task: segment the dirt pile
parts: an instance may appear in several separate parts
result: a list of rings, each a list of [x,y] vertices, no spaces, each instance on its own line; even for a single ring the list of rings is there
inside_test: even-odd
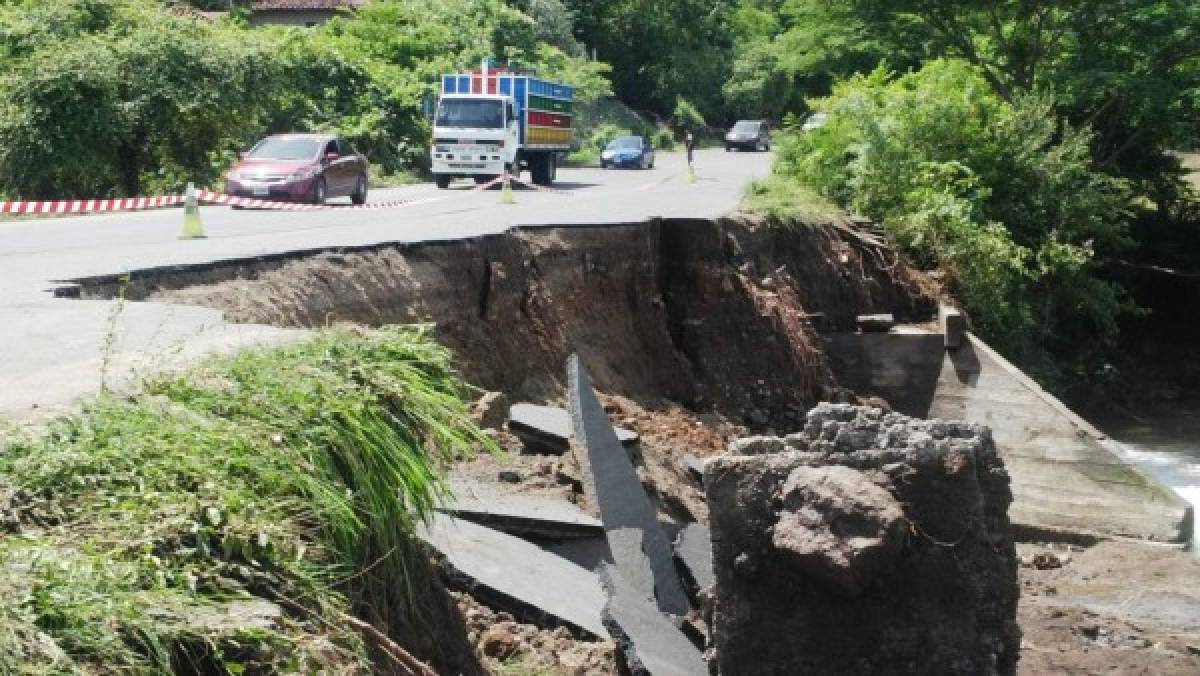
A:
[[[809,412],[804,432],[781,439],[761,438],[733,445],[733,451],[756,455],[727,455],[709,462],[705,475],[717,577],[711,632],[721,673],[742,675],[796,673],[881,674],[1014,674],[1019,651],[1017,561],[1008,523],[1009,479],[986,428],[957,422],[918,420],[870,408],[824,403]]]

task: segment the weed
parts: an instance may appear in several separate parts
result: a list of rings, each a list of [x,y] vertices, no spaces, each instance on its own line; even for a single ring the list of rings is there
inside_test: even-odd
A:
[[[366,606],[386,620],[390,605],[412,603],[426,582],[413,576],[421,568],[412,530],[444,494],[444,463],[493,445],[469,419],[449,353],[431,340],[425,327],[393,327],[374,331],[328,330],[305,342],[212,360],[185,374],[160,378],[132,399],[101,395],[76,416],[55,420],[42,433],[14,438],[0,452],[0,527],[17,533],[0,540],[0,673],[38,673],[33,664],[58,664],[51,672],[168,673],[187,663],[189,671],[224,673],[370,669],[363,639],[342,614]],[[300,617],[241,617],[246,600],[284,598],[308,611]]]
[[[773,174],[765,178],[754,181],[747,187],[742,205],[746,211],[766,217],[773,225],[798,224],[817,224],[844,223],[846,219],[845,213],[833,203],[796,181]]]

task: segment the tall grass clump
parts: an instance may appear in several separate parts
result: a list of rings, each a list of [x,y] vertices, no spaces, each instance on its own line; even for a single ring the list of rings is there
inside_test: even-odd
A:
[[[370,648],[359,634],[351,614],[395,635],[405,623],[418,622],[427,570],[413,540],[413,530],[444,494],[443,467],[451,460],[493,445],[470,420],[449,353],[417,326],[366,331],[328,330],[305,342],[214,359],[189,372],[150,383],[142,394],[129,398],[102,397],[88,404],[81,414],[52,422],[43,433],[8,440],[0,457],[0,673],[39,673],[33,665],[54,664],[50,672],[155,673],[186,671],[222,673],[372,669]]]

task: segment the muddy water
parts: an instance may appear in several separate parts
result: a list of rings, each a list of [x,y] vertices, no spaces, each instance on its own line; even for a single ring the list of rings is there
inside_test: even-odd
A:
[[[1163,405],[1137,421],[1128,420],[1100,422],[1101,428],[1128,448],[1132,460],[1157,479],[1171,487],[1200,511],[1200,399]],[[1196,542],[1194,525],[1193,536],[1193,550]]]

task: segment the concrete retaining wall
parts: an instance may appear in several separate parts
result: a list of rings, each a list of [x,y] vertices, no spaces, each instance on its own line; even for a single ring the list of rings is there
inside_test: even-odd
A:
[[[1058,401],[975,336],[967,334],[958,349],[946,350],[942,334],[926,331],[902,330],[885,334],[830,334],[825,340],[832,369],[840,383],[862,394],[875,394],[887,400],[896,410],[913,416],[957,418],[990,426],[1012,479],[1014,502],[1010,514],[1013,524],[1049,533],[1080,533],[1104,536],[1126,536],[1173,542],[1185,541],[1191,534],[1192,509],[1188,503],[1123,460],[1123,449]]]

